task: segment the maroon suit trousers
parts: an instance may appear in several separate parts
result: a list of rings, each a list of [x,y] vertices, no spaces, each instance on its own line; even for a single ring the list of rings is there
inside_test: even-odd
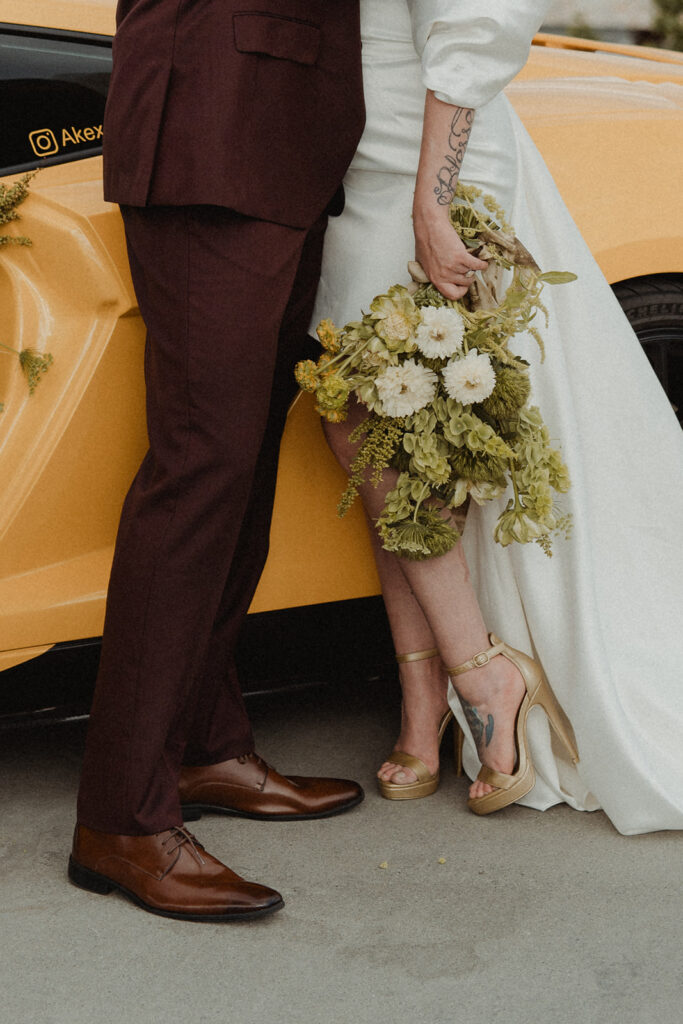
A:
[[[101,663],[87,740],[78,807],[78,822],[101,831],[133,835],[154,833],[182,823],[177,786],[181,763],[210,764],[253,751],[253,740],[233,662],[234,643],[259,579],[267,553],[280,439],[295,386],[291,370],[303,351],[317,283],[326,217],[307,230],[252,219],[219,206],[122,208],[134,285],[148,333],[145,358],[149,448],[123,506],[109,589]]]

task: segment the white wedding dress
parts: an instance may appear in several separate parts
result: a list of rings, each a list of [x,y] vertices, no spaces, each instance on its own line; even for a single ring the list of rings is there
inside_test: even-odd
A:
[[[514,345],[532,364],[533,396],[561,447],[574,484],[562,503],[576,521],[571,540],[556,540],[551,560],[534,544],[499,547],[491,536],[505,499],[471,509],[463,539],[486,623],[510,644],[538,657],[575,730],[581,762],[574,767],[556,746],[540,708],[530,715],[529,735],[538,782],[521,804],[541,810],[562,801],[582,811],[602,808],[622,834],[683,828],[683,685],[682,628],[683,437],[666,398],[615,298],[576,228],[534,144],[500,90],[522,66],[547,4],[538,0],[505,3],[484,0],[361,0],[367,126],[345,181],[346,210],[330,222],[314,322],[329,315],[340,326],[367,310],[372,296],[408,279],[405,263],[414,256],[411,210],[426,85],[446,101],[477,110],[460,179],[496,195],[521,239],[544,270],[572,270],[578,281],[543,291],[551,320],[545,335],[547,358],[541,366],[534,340],[518,336]],[[480,764],[453,689],[448,699],[466,732],[465,768],[475,778]]]

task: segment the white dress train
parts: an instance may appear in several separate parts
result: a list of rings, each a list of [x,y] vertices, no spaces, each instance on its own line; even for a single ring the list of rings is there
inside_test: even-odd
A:
[[[528,725],[537,783],[521,804],[541,810],[563,801],[580,811],[602,808],[622,834],[683,828],[682,538],[683,534],[683,437],[668,402],[610,288],[578,232],[537,149],[500,89],[522,64],[547,4],[530,0],[510,6],[491,0],[361,0],[367,126],[345,181],[346,209],[328,228],[315,320],[330,316],[339,325],[357,318],[375,294],[407,278],[406,263],[414,254],[411,207],[421,136],[425,83],[443,99],[477,110],[460,179],[496,195],[521,239],[544,270],[572,270],[577,282],[543,290],[551,321],[544,333],[548,357],[542,365],[533,338],[517,336],[514,348],[532,363],[533,397],[561,448],[572,478],[572,490],[561,501],[576,523],[571,540],[556,540],[551,560],[534,544],[502,548],[492,540],[493,527],[506,498],[470,511],[464,535],[465,549],[486,622],[497,635],[539,659],[576,732],[581,762],[574,767],[552,737],[542,710],[533,711]],[[465,768],[473,778],[480,763],[453,688],[448,698],[466,733]],[[500,12],[515,6],[515,35]]]

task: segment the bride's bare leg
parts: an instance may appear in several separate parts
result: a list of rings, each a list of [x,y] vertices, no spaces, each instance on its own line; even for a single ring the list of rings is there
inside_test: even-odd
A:
[[[437,740],[438,726],[448,707],[447,694],[448,678],[440,656],[429,659],[399,664],[399,672],[403,697],[401,709],[401,729],[394,748],[408,752],[422,760],[432,775],[437,772],[439,761]],[[427,650],[437,646],[433,633],[399,565],[396,557],[382,548],[375,530],[370,523],[370,534],[395,648],[398,654]],[[377,774],[380,779],[401,784],[415,781],[416,777],[412,771],[387,760],[381,766]]]
[[[459,543],[445,555],[424,561],[410,561],[384,551],[374,539],[380,575],[396,650],[400,653],[437,645],[444,665],[456,666],[489,647],[488,634],[470,578],[462,547]],[[502,772],[512,773],[515,763],[514,725],[517,712],[525,691],[523,680],[517,669],[506,658],[495,658],[487,666],[456,676],[457,690],[469,720],[490,722],[488,730],[474,730],[481,762]],[[436,726],[445,706],[443,699],[446,677],[437,670],[438,658],[430,662],[414,662],[410,673],[402,671],[401,680],[404,687],[404,723],[397,747],[421,758],[432,772],[436,770]],[[361,407],[354,406],[346,423],[334,426],[326,424],[327,439],[340,462],[347,469],[355,448],[348,443],[348,433],[365,414]],[[393,485],[395,474],[388,470],[378,488],[366,483],[360,490],[369,519],[377,518],[383,507],[385,494]],[[413,776],[406,768],[382,765],[382,777],[398,782],[412,780]],[[469,794],[475,798],[491,791],[491,787],[475,780]]]
[[[462,546],[459,542],[451,551],[442,556],[424,561],[412,561],[396,558],[431,627],[444,664],[450,666],[461,664],[489,647],[488,635],[472,585]],[[454,684],[471,725],[481,761],[490,767],[509,774],[515,767],[514,725],[518,709],[525,692],[524,681],[515,666],[505,658],[495,658],[487,665],[455,677]],[[475,781],[470,790],[470,796],[477,797],[491,791],[490,785]],[[476,728],[481,721],[489,723],[489,729]]]

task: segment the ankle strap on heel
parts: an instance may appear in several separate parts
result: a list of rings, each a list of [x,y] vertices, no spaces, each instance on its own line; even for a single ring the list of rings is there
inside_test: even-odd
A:
[[[437,648],[434,648],[426,650],[395,655],[397,663],[405,663],[429,659],[438,656],[439,652]]]
[[[459,675],[472,669],[482,667],[487,664],[495,657],[503,652],[506,645],[501,641],[497,641],[495,644],[485,651],[478,653],[471,659],[455,667],[446,669],[450,676]],[[494,639],[492,635],[490,639]]]

